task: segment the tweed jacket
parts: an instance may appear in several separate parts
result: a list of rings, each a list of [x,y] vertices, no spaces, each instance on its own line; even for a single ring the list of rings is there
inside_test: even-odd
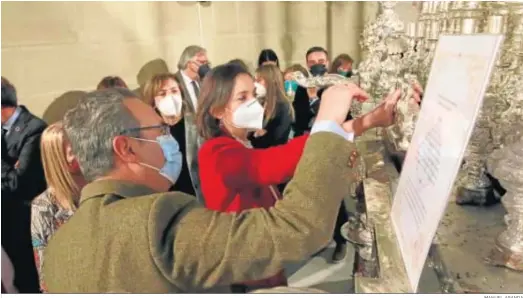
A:
[[[259,280],[275,275],[286,262],[302,262],[330,243],[341,199],[349,193],[349,186],[357,177],[356,145],[331,132],[317,132],[308,139],[294,177],[288,185],[281,200],[269,209],[258,208],[230,214],[205,209],[191,196],[181,193],[157,193],[143,186],[115,180],[98,180],[84,187],[79,208],[69,221],[60,228],[49,243],[45,252],[44,279],[50,293],[189,293],[213,291],[216,287],[229,285],[247,280]]]

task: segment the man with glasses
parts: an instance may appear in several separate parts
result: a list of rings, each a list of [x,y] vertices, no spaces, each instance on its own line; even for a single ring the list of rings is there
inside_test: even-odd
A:
[[[186,47],[182,53],[178,62],[178,71],[175,75],[181,87],[186,106],[192,113],[196,112],[198,105],[198,99],[201,81],[205,75],[210,69],[210,65],[207,57],[207,53],[205,49],[196,45],[193,45]]]
[[[271,209],[252,209],[238,214],[216,212],[204,208],[191,196],[177,192],[166,193],[180,173],[181,157],[178,146],[156,112],[126,89],[108,89],[89,93],[63,118],[64,127],[82,171],[89,184],[83,188],[78,209],[73,217],[56,232],[45,251],[44,277],[50,293],[158,293],[220,291],[230,291],[229,285],[247,280],[258,280],[275,274],[288,262],[302,262],[329,243],[340,201],[349,192],[349,186],[356,178],[357,158],[356,147],[349,141],[339,119],[344,119],[350,107],[352,98],[367,97],[356,85],[339,85],[325,91],[319,114],[293,179],[289,184],[281,200]],[[391,122],[394,105],[386,112]]]

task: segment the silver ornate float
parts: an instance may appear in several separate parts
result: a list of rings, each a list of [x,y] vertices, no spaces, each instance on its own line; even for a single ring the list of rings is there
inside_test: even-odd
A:
[[[490,256],[490,260],[493,264],[505,266],[514,270],[523,271],[523,4],[512,4],[510,17],[511,33],[508,39],[506,53],[506,60],[502,61],[508,64],[507,70],[501,95],[508,101],[510,107],[501,114],[503,121],[503,127],[499,127],[498,133],[503,134],[501,148],[493,152],[488,161],[489,172],[498,179],[507,192],[502,198],[502,202],[507,212],[505,219],[507,228],[497,239],[495,248]]]
[[[363,30],[361,45],[366,58],[359,65],[357,69],[361,87],[372,97],[372,101],[376,106],[389,93],[398,88],[402,90],[402,97],[398,103],[398,118],[395,125],[388,130],[398,150],[406,151],[409,145],[413,134],[416,118],[419,111],[418,105],[412,102],[412,83],[417,80],[416,70],[412,67],[419,59],[415,52],[415,37],[412,29],[408,32],[410,36],[405,35],[405,26],[394,10],[396,1],[379,1],[380,12],[375,21],[367,25]]]
[[[501,116],[507,110],[511,97],[510,79],[514,74],[514,48],[517,44],[514,38],[513,30],[508,25],[508,16],[513,7],[507,2],[495,2],[489,1],[481,5],[473,2],[468,2],[461,19],[461,27],[464,34],[474,34],[480,30],[486,33],[497,34],[505,34],[506,38],[503,45],[488,88],[485,97],[482,109],[476,123],[466,154],[463,170],[464,174],[459,184],[456,203],[461,204],[470,204],[481,205],[496,202],[490,179],[486,176],[486,161],[489,155],[496,149],[502,147],[505,134],[503,130],[507,127],[506,118]],[[480,18],[486,18],[485,22],[481,25]]]

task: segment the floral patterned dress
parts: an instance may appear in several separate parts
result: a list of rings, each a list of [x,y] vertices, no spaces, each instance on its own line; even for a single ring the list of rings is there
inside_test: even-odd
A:
[[[32,203],[31,214],[31,235],[35,261],[38,272],[40,283],[40,287],[43,293],[47,292],[44,282],[42,270],[43,266],[44,251],[47,246],[48,242],[57,229],[73,215],[74,211],[63,208],[56,200],[54,195],[47,188],[47,190],[34,199]]]

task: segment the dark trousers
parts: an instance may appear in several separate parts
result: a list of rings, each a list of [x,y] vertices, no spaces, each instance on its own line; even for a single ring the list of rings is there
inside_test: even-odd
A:
[[[7,204],[2,203],[2,246],[13,264],[15,277],[14,284],[20,293],[39,293],[39,281],[35,263],[30,231],[30,216],[31,212],[29,206],[23,206]]]
[[[345,224],[348,220],[348,214],[345,206],[345,202],[343,200],[338,211],[338,212],[334,233],[333,238],[335,241],[337,245],[344,244],[347,240],[342,236],[341,232],[341,228],[343,224]]]

